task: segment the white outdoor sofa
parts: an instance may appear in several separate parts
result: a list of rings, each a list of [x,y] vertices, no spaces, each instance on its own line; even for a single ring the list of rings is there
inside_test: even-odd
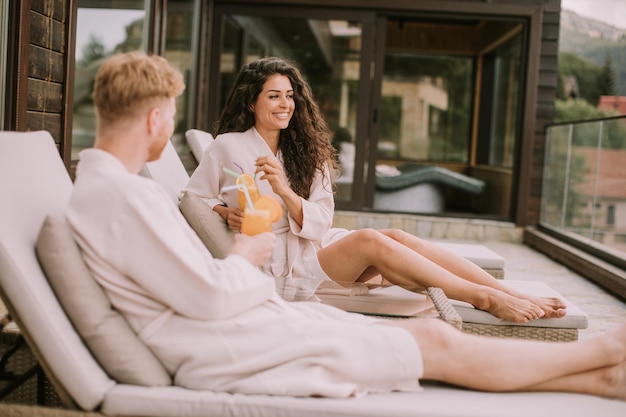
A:
[[[298,398],[257,395],[244,395],[190,390],[168,385],[141,385],[120,382],[109,375],[67,315],[58,298],[86,304],[95,310],[103,307],[88,297],[82,298],[71,289],[56,296],[40,265],[35,248],[42,225],[48,216],[60,218],[72,189],[72,184],[52,138],[47,132],[16,133],[0,131],[0,282],[0,291],[3,299],[20,328],[27,343],[66,406],[100,415],[157,417],[162,416],[196,416],[200,417],[237,416],[275,417],[282,416],[304,417],[323,416],[338,417],[361,416],[384,417],[451,416],[508,416],[551,416],[565,413],[568,417],[598,415],[605,417],[626,415],[626,403],[584,395],[557,393],[484,393],[431,383],[424,383],[424,391],[416,393],[393,393],[346,399]],[[90,337],[96,336],[109,343],[118,343],[117,335],[95,327],[88,332]],[[131,368],[137,364],[120,355],[116,365]],[[109,305],[105,313],[113,316],[117,314]],[[60,416],[62,412],[54,409],[49,415]],[[29,415],[43,415],[33,408]],[[39,255],[47,255],[38,245]],[[0,415],[5,406],[0,403]]]

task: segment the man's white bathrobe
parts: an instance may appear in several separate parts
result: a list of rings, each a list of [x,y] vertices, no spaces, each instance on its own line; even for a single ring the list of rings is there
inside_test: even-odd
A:
[[[65,215],[88,265],[97,280],[105,289],[113,304],[126,318],[131,326],[173,375],[175,384],[189,388],[255,394],[344,397],[372,392],[396,390],[417,391],[423,368],[419,348],[407,331],[378,324],[375,319],[348,313],[317,303],[284,301],[276,292],[273,279],[248,263],[243,257],[231,255],[222,260],[214,259],[161,187],[151,180],[128,172],[118,159],[103,150],[89,149],[80,153],[76,183]]]
[[[344,236],[350,231],[343,229],[331,228],[334,214],[334,200],[328,175],[324,181],[319,173],[312,183],[310,197],[302,200],[304,220],[302,227],[289,215],[281,198],[274,193],[268,181],[256,179],[260,195],[271,195],[279,201],[283,208],[283,217],[273,225],[273,232],[278,238],[271,260],[263,266],[264,271],[275,277],[279,294],[287,300],[311,298],[321,282],[330,280],[321,268],[317,258],[317,251],[322,247]],[[186,189],[202,198],[211,209],[217,205],[225,205],[231,207],[238,207],[238,194],[236,190],[222,192],[222,188],[236,184],[236,176],[225,172],[223,168],[239,173],[255,174],[255,160],[262,155],[273,156],[272,151],[253,126],[248,131],[240,133],[229,133],[218,135],[205,151],[199,165],[192,175]],[[276,158],[282,162],[280,151]]]

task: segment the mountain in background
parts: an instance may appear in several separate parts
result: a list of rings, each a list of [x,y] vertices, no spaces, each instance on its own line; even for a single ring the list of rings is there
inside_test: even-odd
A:
[[[610,56],[616,76],[616,87],[619,95],[626,96],[626,29],[621,29],[606,23],[584,17],[572,11],[563,9],[561,13],[559,41],[559,51],[564,52],[569,52],[580,56],[602,67],[605,63],[607,56]]]

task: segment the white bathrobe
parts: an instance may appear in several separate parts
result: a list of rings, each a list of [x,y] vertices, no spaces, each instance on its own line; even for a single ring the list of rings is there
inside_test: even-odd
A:
[[[350,231],[343,229],[331,228],[334,214],[334,200],[328,175],[324,181],[319,173],[312,183],[310,197],[306,199],[302,198],[303,216],[303,223],[302,227],[289,215],[281,198],[273,192],[269,181],[256,179],[260,195],[271,195],[279,201],[283,208],[283,217],[273,225],[273,232],[278,238],[272,258],[262,269],[276,278],[278,293],[287,300],[299,300],[311,298],[321,282],[330,280],[321,268],[317,258],[317,251],[322,247],[344,236]],[[239,173],[255,174],[255,160],[262,155],[273,156],[272,151],[253,126],[248,131],[241,133],[229,133],[218,135],[205,151],[199,165],[193,173],[186,190],[197,194],[212,208],[217,205],[238,207],[237,190],[222,192],[222,188],[236,184],[236,176],[225,172],[223,168]],[[276,158],[282,163],[280,150]]]
[[[318,303],[285,301],[276,293],[273,279],[252,266],[241,256],[231,255],[222,260],[214,259],[160,186],[151,180],[128,172],[118,159],[105,151],[91,149],[81,152],[75,187],[65,214],[89,267],[116,307],[126,318],[132,327],[172,374],[176,384],[187,388],[253,394],[344,397],[372,392],[396,390],[413,391],[419,389],[418,379],[423,371],[421,355],[415,340],[404,330],[381,325],[374,319],[341,311]]]

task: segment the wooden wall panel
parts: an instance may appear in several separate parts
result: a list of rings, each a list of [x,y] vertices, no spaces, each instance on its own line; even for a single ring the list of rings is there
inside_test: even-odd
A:
[[[50,132],[60,132],[61,128],[61,115],[57,113],[50,113],[27,111],[26,114],[26,122],[29,127],[29,130],[46,130]]]
[[[29,54],[30,56],[28,68],[28,74],[29,78],[62,83],[65,79],[63,58],[63,54],[31,44]]]
[[[42,111],[45,113],[61,113],[63,109],[63,105],[62,84],[43,81],[35,79],[31,79],[29,82],[29,86],[27,98],[27,110],[32,111]]]
[[[65,136],[64,125],[65,111],[68,98],[64,96],[68,71],[65,65],[67,48],[66,47],[67,31],[71,29],[67,27],[67,13],[71,0],[31,0],[28,30],[28,53],[27,82],[23,120],[26,130],[46,130],[51,133],[62,155],[66,152],[62,151],[66,145],[63,140]]]
[[[63,52],[65,49],[64,41],[65,37],[64,33],[65,29],[64,24],[51,17],[49,17],[33,11],[31,14],[30,39],[31,44],[40,46],[44,48],[59,52]]]
[[[525,225],[536,225],[539,221],[543,175],[543,167],[545,147],[545,126],[553,121],[556,92],[558,64],[558,41],[560,22],[560,0],[549,0],[544,7],[542,30],[541,55],[539,72],[535,129],[535,135],[532,150],[532,157],[530,173],[530,181],[531,185],[527,196],[519,196],[527,199],[527,211]]]

